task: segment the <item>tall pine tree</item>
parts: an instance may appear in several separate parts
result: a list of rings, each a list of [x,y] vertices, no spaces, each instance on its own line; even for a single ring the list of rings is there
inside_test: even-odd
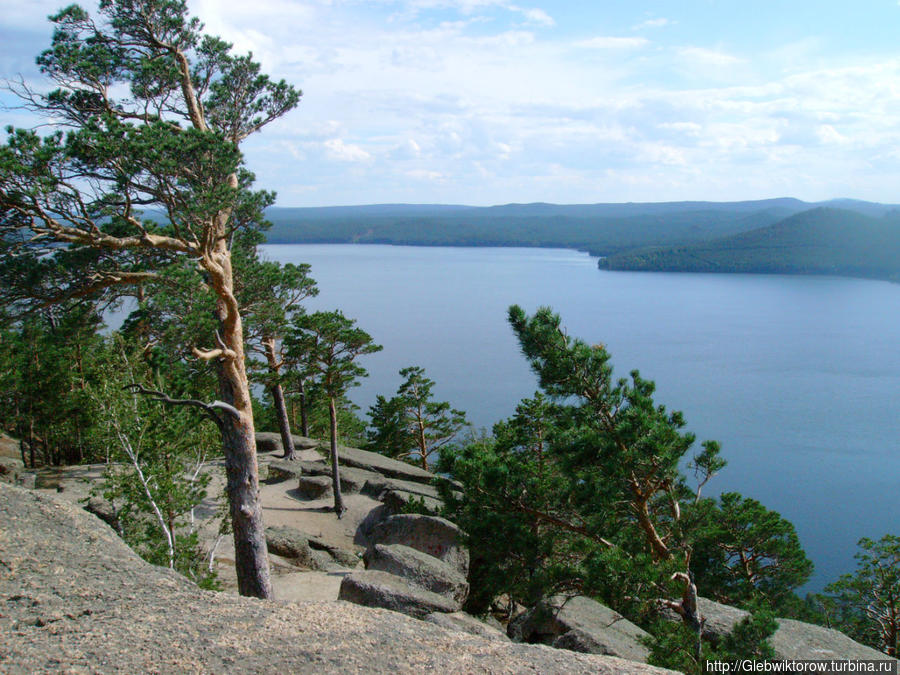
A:
[[[194,261],[202,281],[214,294],[217,331],[193,349],[196,357],[216,364],[221,401],[208,408],[220,417],[240,593],[269,598],[271,589],[259,497],[252,406],[246,370],[243,332],[230,246],[235,231],[256,227],[274,195],[250,190],[253,177],[243,166],[240,142],[296,106],[301,94],[287,83],[271,81],[249,56],[233,56],[226,41],[202,34],[200,21],[189,16],[185,0],[101,0],[97,19],[75,4],[50,18],[56,25],[51,47],[37,58],[41,69],[58,87],[45,95],[24,86],[19,92],[26,104],[59,124],[60,130],[45,136],[29,130],[11,130],[6,144],[0,148],[0,238],[19,266],[32,268],[85,251],[73,273],[52,276],[53,288],[41,288],[40,302],[102,294],[127,285],[145,286],[157,279],[160,270],[184,257]],[[146,220],[139,209],[156,209],[163,217]]]

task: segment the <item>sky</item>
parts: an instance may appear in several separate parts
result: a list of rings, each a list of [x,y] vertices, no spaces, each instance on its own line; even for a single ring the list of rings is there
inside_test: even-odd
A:
[[[900,179],[900,5],[897,0],[628,0],[556,1],[520,0],[187,0],[190,11],[242,53],[250,50],[269,74],[303,90],[301,106],[244,144],[247,166],[257,174],[257,187],[276,190],[280,207],[390,203],[442,203],[486,205],[520,202],[577,203],[692,200],[726,201],[790,196],[810,201],[849,198],[895,203]],[[0,78],[41,82],[33,58],[50,43],[51,27],[46,20],[65,0],[0,0]],[[33,126],[36,120],[17,110],[8,94],[0,94],[3,125]]]

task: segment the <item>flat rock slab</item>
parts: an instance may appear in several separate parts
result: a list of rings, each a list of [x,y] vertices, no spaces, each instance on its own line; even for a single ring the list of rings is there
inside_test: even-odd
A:
[[[779,627],[769,640],[778,659],[856,659],[867,660],[887,658],[883,653],[856,642],[839,631],[790,619],[778,619]]]
[[[430,484],[434,478],[434,474],[402,461],[392,459],[380,454],[354,448],[340,446],[338,450],[340,464],[347,466],[355,467],[375,472],[387,477],[419,483]]]
[[[650,635],[613,610],[587,597],[579,596],[569,598],[554,596],[528,611],[527,615],[514,623],[524,641],[550,644],[558,648],[581,652],[615,656],[633,661],[646,663],[650,650],[641,642]]]
[[[362,493],[380,500],[383,494],[388,491],[400,491],[428,497],[436,500],[440,500],[440,495],[437,489],[433,485],[385,477],[380,475],[376,475],[367,482],[363,488]]]
[[[451,614],[433,613],[424,617],[424,621],[450,629],[472,634],[490,640],[510,643],[508,636],[500,630],[481,621],[475,617],[463,612],[456,612]]]
[[[342,581],[338,599],[369,607],[374,607],[392,610],[420,619],[433,612],[449,613],[459,611],[462,605],[446,597],[413,585],[402,578],[386,572],[374,570],[360,570],[347,575]]]
[[[335,562],[347,568],[351,569],[357,567],[361,560],[355,551],[344,549],[327,543],[316,537],[311,536],[308,541],[312,549],[326,552]]]
[[[18,476],[25,472],[25,466],[22,460],[14,457],[8,457],[0,456],[0,481],[16,484]]]
[[[299,478],[303,473],[302,461],[294,461],[277,459],[268,463],[268,470],[267,479],[272,482],[277,482]]]
[[[351,569],[358,567],[360,560],[356,553],[328,544],[317,537],[313,537],[290,526],[266,527],[266,536],[267,548],[270,553],[284,558],[296,565],[310,569],[330,572]]]
[[[268,477],[270,481],[277,482],[288,480],[301,480],[305,477],[330,477],[332,473],[330,465],[325,461],[287,460],[274,460],[268,463]],[[353,494],[359,493],[368,481],[381,478],[380,474],[356,468],[341,466],[339,470],[342,493]],[[304,488],[304,484],[300,484],[301,492]]]
[[[345,466],[339,466],[342,493],[349,494],[356,494],[362,492],[365,485],[374,480],[383,480],[382,476],[374,472],[358,468]],[[286,464],[298,464],[301,471],[300,476],[332,476],[332,470],[330,464],[326,459],[321,461],[310,461],[288,462]]]
[[[463,543],[463,531],[453,523],[441,517],[411,514],[391,515],[373,527],[371,538],[371,544],[398,544],[405,545],[439,559],[451,565],[464,577],[468,577],[469,554]]]
[[[827,659],[883,659],[887,658],[883,653],[861,644],[835,630],[794,620],[778,618],[778,627],[769,641],[773,648],[777,659],[799,659],[804,660]],[[717,640],[731,632],[736,624],[749,615],[746,611],[702,597],[698,599],[698,607],[704,620],[704,635],[713,641]],[[666,618],[675,621],[680,621],[679,617],[673,613],[665,613]]]
[[[345,466],[339,466],[339,473],[342,493],[351,494],[356,494],[361,492],[363,488],[369,481],[379,477],[379,474],[363,469]],[[331,475],[330,468],[328,475]]]
[[[258,454],[267,453],[276,453],[283,454],[284,452],[281,436],[279,433],[269,432],[256,432],[255,436],[257,452]],[[313,449],[319,446],[319,442],[313,439],[297,435],[292,435],[293,442],[296,450],[302,450]]]
[[[569,653],[542,647],[491,642],[386,611],[333,602],[288,604],[202,591],[184,577],[142,561],[105,523],[78,507],[32,491],[0,484],[0,597],[4,602],[0,621],[0,672],[16,675],[39,673],[278,673],[321,675],[325,673],[364,673],[376,675],[420,674],[424,672],[463,673],[633,674],[670,672],[607,658]]]
[[[408,508],[411,502],[421,505],[428,512],[432,514],[438,514],[445,504],[440,500],[415,493],[397,490],[390,490],[381,494],[379,498],[392,514],[400,514],[405,512]]]
[[[364,558],[366,569],[383,571],[402,577],[407,581],[426,590],[447,597],[462,606],[468,594],[469,587],[465,578],[452,566],[436,558],[404,545],[391,545],[375,544],[366,551]]]

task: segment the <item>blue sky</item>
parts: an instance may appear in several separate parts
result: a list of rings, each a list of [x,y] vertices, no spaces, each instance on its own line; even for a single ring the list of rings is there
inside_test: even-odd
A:
[[[189,0],[189,6],[208,28],[259,58],[268,72],[298,85],[305,93],[300,107],[245,145],[247,160],[261,187],[277,190],[280,205],[291,206],[400,202],[486,204],[539,201],[577,203],[703,199],[716,201],[791,196],[809,200],[847,197],[897,203],[900,180],[900,5],[897,0],[743,2],[719,0],[569,2],[482,0]],[[44,18],[64,2],[0,0],[0,77],[37,78],[33,57],[49,43],[50,29]],[[4,123],[34,124],[24,113],[2,112]]]

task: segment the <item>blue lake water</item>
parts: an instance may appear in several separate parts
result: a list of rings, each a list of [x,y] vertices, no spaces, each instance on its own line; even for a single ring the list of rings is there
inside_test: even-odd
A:
[[[408,365],[421,365],[436,384],[436,396],[466,411],[474,426],[487,427],[513,413],[517,401],[534,393],[537,385],[504,318],[509,304],[520,304],[529,312],[545,304],[560,313],[570,334],[608,347],[620,377],[635,368],[657,383],[657,402],[684,411],[690,429],[701,439],[720,440],[728,466],[708,487],[713,492],[734,490],[761,501],[793,522],[816,569],[810,588],[815,590],[852,568],[857,539],[900,533],[897,502],[900,473],[900,284],[853,279],[766,275],[706,275],[599,271],[594,257],[570,250],[499,248],[423,248],[368,245],[265,245],[265,255],[282,262],[309,262],[321,293],[309,303],[309,309],[341,309],[384,346],[384,350],[361,361],[371,375],[351,396],[366,411],[377,394],[392,395],[401,381],[397,371]]]

